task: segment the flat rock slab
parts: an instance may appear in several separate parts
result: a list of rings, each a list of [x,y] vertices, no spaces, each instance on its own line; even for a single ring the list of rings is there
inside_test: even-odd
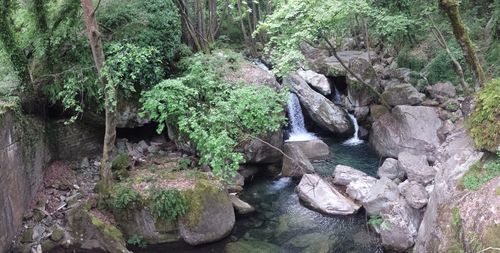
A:
[[[334,215],[348,215],[357,212],[360,206],[337,191],[334,187],[329,184],[319,176],[315,174],[305,174],[297,187],[298,197],[303,201],[305,205],[313,209],[322,213]]]

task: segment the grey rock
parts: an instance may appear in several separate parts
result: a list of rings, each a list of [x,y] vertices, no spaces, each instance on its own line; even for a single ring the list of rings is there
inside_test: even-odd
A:
[[[306,109],[306,111],[311,118],[319,127],[336,134],[349,134],[353,132],[353,127],[346,112],[341,108],[308,86],[306,82],[299,76],[295,74],[285,78],[283,82],[290,87],[291,91],[295,93],[298,97],[302,106]]]
[[[282,168],[281,173],[283,176],[290,177],[300,177],[305,174],[310,173],[314,173],[314,167],[298,145],[291,143],[285,143],[283,151],[287,156],[284,156]]]
[[[399,170],[398,163],[396,159],[390,158],[388,158],[384,160],[384,162],[381,167],[380,166],[377,172],[377,175],[382,178],[382,177],[386,177],[392,180],[397,178],[402,179],[403,179],[405,175],[404,171]]]
[[[343,165],[337,165],[334,170],[333,175],[333,182],[334,184],[346,186],[353,181],[354,181],[367,176],[367,174],[361,171],[355,169],[351,167]]]
[[[408,83],[402,83],[395,85],[386,87],[384,92],[382,93],[382,97],[388,104],[392,106],[403,105],[417,105],[421,103],[425,97],[425,95],[421,93],[410,84]]]
[[[450,82],[440,82],[426,88],[426,90],[430,95],[433,98],[439,100],[437,101],[442,100],[443,97],[448,98],[452,98],[456,97],[456,89],[454,85]]]
[[[360,107],[355,107],[354,110],[354,115],[358,121],[359,122],[364,122],[367,118],[370,112],[370,108],[367,106],[362,106]]]
[[[311,70],[300,70],[296,73],[300,76],[310,85],[315,89],[321,93],[322,95],[327,96],[331,94],[331,90],[330,85],[326,76],[317,73]]]
[[[285,146],[286,145],[290,145],[297,146],[309,160],[313,161],[317,160],[321,160],[329,158],[330,150],[329,151],[329,146],[321,140],[317,139],[316,140],[300,141],[286,142]]]
[[[435,169],[429,166],[427,159],[425,155],[414,155],[408,152],[401,152],[398,156],[398,166],[399,170],[405,171],[408,179],[412,181],[418,182],[424,185],[426,185],[433,180],[436,173]]]
[[[197,224],[191,224],[188,220],[180,219],[178,223],[179,231],[182,238],[185,242],[191,245],[198,245],[217,241],[225,237],[231,233],[235,223],[235,215],[232,203],[226,191],[221,187],[213,185],[213,190],[208,190],[202,193],[200,197],[201,210],[197,211],[202,213],[193,214],[199,217]],[[197,210],[192,210],[196,212]]]
[[[419,213],[412,209],[403,201],[394,201],[385,206],[381,211],[380,214],[383,220],[383,223],[380,228],[380,234],[382,241],[382,246],[386,249],[398,252],[404,252],[413,246],[417,237],[417,233],[421,219]]]
[[[346,189],[346,193],[352,198],[359,201],[364,200],[368,199],[367,198],[370,194],[374,185],[377,181],[378,180],[374,178],[369,176],[366,176],[350,182],[347,187]]]
[[[396,201],[400,200],[400,194],[397,185],[388,178],[384,177],[376,181],[376,182],[373,186],[371,191],[365,199],[360,199],[361,204],[362,204],[366,211],[370,215],[376,215],[380,214],[380,211],[390,203]]]
[[[463,124],[459,123],[442,144],[437,151],[436,156],[436,160],[434,166],[437,172],[432,189],[429,200],[425,209],[423,220],[418,231],[418,235],[414,248],[414,252],[418,253],[435,252],[449,252],[452,246],[456,241],[455,234],[449,232],[449,227],[452,222],[451,211],[455,206],[462,210],[461,205],[467,203],[467,199],[463,199],[463,192],[457,186],[463,176],[470,168],[484,157],[484,153],[475,150],[473,142]],[[461,217],[474,220],[475,226],[466,226],[467,222],[463,222],[463,232],[465,235],[478,232],[469,230],[471,227],[482,228],[480,224],[484,222],[492,224],[490,218],[495,216],[490,215],[489,210],[494,210],[491,205],[495,201],[488,203],[483,203],[489,206],[486,208],[477,205],[473,205],[473,209],[482,217],[490,217],[481,221],[471,212]],[[488,194],[495,194],[491,190]],[[467,197],[474,198],[473,194]],[[476,193],[483,194],[481,191]]]
[[[282,154],[280,152],[259,140],[255,139],[251,140],[243,143],[240,149],[243,153],[245,158],[246,163],[257,164],[265,164],[276,163],[281,162],[282,158]],[[278,148],[281,149],[283,144],[283,133],[280,129],[279,131],[262,136],[259,138]]]
[[[304,203],[304,204],[313,209],[322,213],[334,215],[346,215],[356,213],[360,207],[351,200],[345,197],[320,177],[314,174],[305,174],[297,187],[297,192],[299,197]]]
[[[370,141],[372,147],[376,150],[378,154],[384,157],[397,157],[400,152],[407,151],[417,154],[433,155],[440,143],[437,131],[442,125],[435,108],[419,106],[397,106],[389,113],[385,114],[376,120],[371,128]]]
[[[236,196],[237,195],[232,194],[230,196],[232,204],[236,212],[240,214],[247,214],[255,211],[255,208],[246,202],[245,202]]]
[[[412,208],[419,209],[425,207],[428,201],[429,195],[425,188],[422,184],[412,181],[407,180],[402,183],[398,185],[399,190],[401,194]]]

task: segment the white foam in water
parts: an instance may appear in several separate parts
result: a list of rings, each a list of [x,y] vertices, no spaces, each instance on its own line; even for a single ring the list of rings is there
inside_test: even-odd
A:
[[[278,180],[273,182],[270,187],[269,190],[271,192],[277,192],[284,188],[288,186],[292,181],[290,177],[283,177]]]
[[[287,104],[289,117],[290,131],[290,135],[287,142],[297,141],[301,141],[314,140],[318,138],[314,134],[307,131],[305,127],[304,119],[302,111],[299,100],[296,94],[290,93],[289,99]]]
[[[364,142],[363,140],[359,139],[358,134],[359,130],[359,126],[357,120],[352,114],[348,114],[354,126],[354,131],[355,129],[354,136],[347,140],[342,144],[350,146],[355,146],[360,144]]]

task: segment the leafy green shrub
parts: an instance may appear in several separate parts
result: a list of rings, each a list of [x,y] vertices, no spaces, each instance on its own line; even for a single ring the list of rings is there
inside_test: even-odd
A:
[[[112,33],[113,41],[127,42],[132,43],[139,47],[153,47],[159,50],[161,59],[167,65],[173,58],[177,49],[181,44],[181,24],[178,9],[175,5],[172,0],[108,0],[103,2],[102,6],[98,12],[97,18],[102,25],[113,31]]]
[[[477,96],[477,103],[474,111],[468,121],[468,126],[472,137],[476,146],[494,152],[500,144],[500,79],[493,79],[481,90]]]
[[[181,170],[185,170],[189,168],[191,164],[191,159],[187,158],[183,158],[181,159],[180,159],[178,163]]]
[[[146,248],[147,244],[145,240],[142,236],[135,234],[134,234],[127,240],[127,244],[136,246],[142,248]]]
[[[236,151],[236,147],[239,143],[253,135],[276,131],[282,126],[285,120],[283,109],[286,98],[285,93],[278,93],[269,87],[233,84],[227,82],[220,76],[224,68],[234,68],[238,66],[239,56],[235,54],[227,54],[223,57],[216,53],[212,55],[198,54],[184,61],[185,75],[181,78],[165,80],[142,94],[143,115],[148,115],[154,121],[158,122],[158,132],[162,132],[167,124],[174,124],[179,130],[181,134],[193,142],[201,155],[200,163],[211,166],[215,174],[225,180],[232,178],[240,163],[244,161],[242,153]]]
[[[480,189],[482,185],[483,185],[492,179],[500,175],[500,157],[497,155],[496,159],[491,161],[487,163],[482,167],[478,164],[473,165],[465,174],[462,179],[462,183],[465,188],[469,190],[476,191]]]
[[[105,76],[109,86],[110,85],[117,88],[121,91],[128,97],[137,90],[146,89],[159,82],[163,76],[163,72],[161,68],[161,63],[158,50],[153,47],[141,47],[128,43],[124,44],[118,43],[113,43],[108,46],[106,51],[108,56],[106,60],[105,65],[101,71],[101,75]]]
[[[419,71],[424,68],[426,64],[425,60],[420,58],[416,55],[412,54],[409,48],[404,48],[404,49],[400,51],[396,59],[398,66],[403,68],[408,68],[415,71]]]
[[[176,220],[180,216],[184,215],[187,211],[188,207],[187,201],[181,193],[177,190],[163,190],[152,193],[152,211],[155,217],[168,221],[172,222]]]
[[[128,154],[123,154],[123,153],[118,155],[113,159],[112,164],[112,169],[115,170],[123,170],[128,168],[131,164],[131,159]]]
[[[119,184],[114,187],[111,195],[112,199],[111,203],[112,207],[118,210],[130,210],[137,207],[140,203],[140,197],[139,193],[129,186]]]

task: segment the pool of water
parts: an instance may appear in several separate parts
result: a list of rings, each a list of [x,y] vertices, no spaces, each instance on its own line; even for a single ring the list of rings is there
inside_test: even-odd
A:
[[[166,252],[187,253],[210,252],[245,253],[250,252],[263,253],[268,252],[272,253],[277,252],[298,253],[302,252],[319,253],[349,252],[354,253],[383,252],[379,239],[374,233],[368,230],[366,222],[366,214],[362,211],[354,215],[344,216],[327,216],[311,210],[301,205],[295,191],[298,181],[287,178],[272,178],[260,176],[255,178],[252,182],[246,183],[244,192],[240,197],[255,207],[257,211],[251,215],[237,217],[235,228],[232,234],[222,241],[198,247],[192,247],[182,243],[159,245],[148,248],[141,252]],[[315,162],[314,165],[319,174],[330,176],[336,164],[348,165],[374,176],[380,160],[365,143],[355,146],[347,146],[336,140],[324,140],[330,145],[331,155],[326,161]],[[224,251],[229,243],[231,250]]]

